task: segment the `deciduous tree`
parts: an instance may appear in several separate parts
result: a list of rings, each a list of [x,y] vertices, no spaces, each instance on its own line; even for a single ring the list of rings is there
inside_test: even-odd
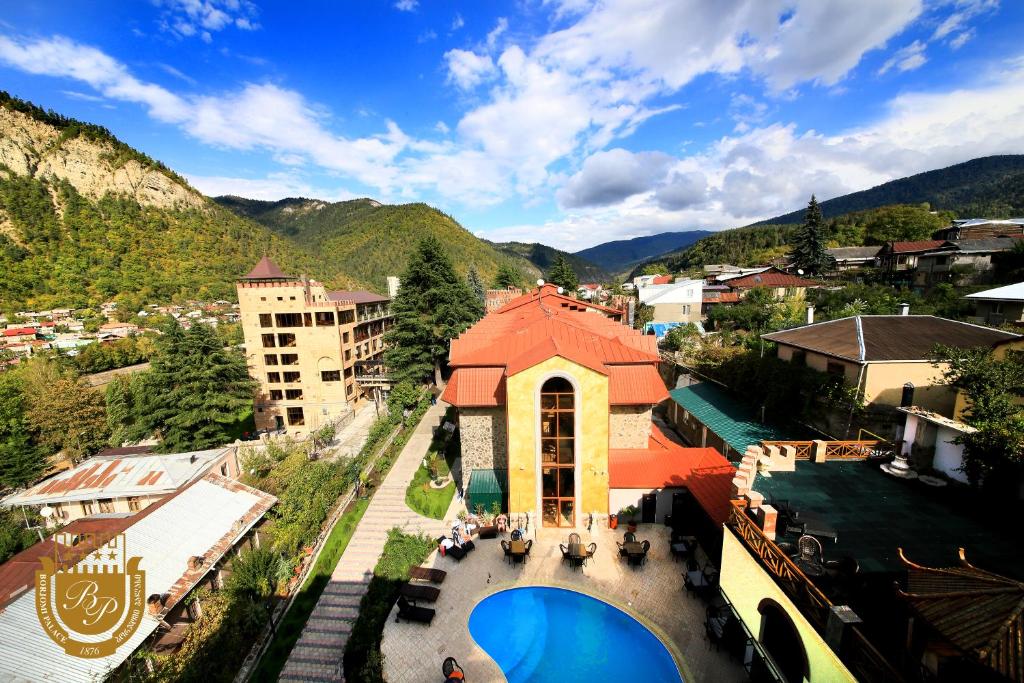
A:
[[[494,279],[493,285],[495,289],[506,289],[512,287],[517,288],[521,288],[523,283],[523,275],[519,269],[509,264],[503,263],[499,267]]]

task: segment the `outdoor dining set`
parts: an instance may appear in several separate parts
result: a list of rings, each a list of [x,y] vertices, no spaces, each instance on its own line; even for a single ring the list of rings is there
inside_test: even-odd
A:
[[[563,561],[567,561],[572,569],[582,568],[593,555],[596,551],[597,547],[596,543],[592,543],[588,545],[583,544],[578,534],[572,532],[568,539],[568,545],[562,544],[559,545],[562,555]]]

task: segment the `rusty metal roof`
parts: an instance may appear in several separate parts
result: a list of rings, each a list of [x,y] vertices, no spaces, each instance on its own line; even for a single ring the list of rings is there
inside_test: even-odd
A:
[[[733,289],[760,287],[821,287],[822,283],[804,278],[784,272],[773,267],[764,271],[730,279],[725,282]]]
[[[908,569],[907,590],[898,592],[931,627],[970,657],[1012,680],[1024,681],[1024,583],[1007,578],[975,567],[967,561],[961,547],[959,567],[931,568],[918,565],[906,558],[900,548],[900,557]]]
[[[281,270],[268,256],[264,256],[260,260],[248,274],[242,277],[245,279],[260,280],[267,279],[296,279],[291,276],[284,274]]]
[[[146,495],[156,495],[173,492],[185,484],[201,476],[209,467],[227,454],[230,448],[222,448],[202,451],[162,455],[151,454],[131,456],[119,455],[95,456],[84,461],[75,468],[59,473],[23,491],[17,492],[0,501],[0,505],[8,506],[25,505],[43,505],[82,500],[101,500]]]
[[[857,362],[886,361],[927,361],[936,343],[961,348],[988,346],[1003,341],[1019,338],[1016,334],[981,326],[928,315],[869,315],[844,318],[761,335],[768,340]]]
[[[327,292],[328,299],[335,301],[340,301],[351,302],[356,304],[377,303],[381,303],[390,301],[389,297],[384,296],[370,292],[366,290],[335,290]]]
[[[126,557],[141,556],[140,568],[145,572],[145,595],[166,595],[163,609],[158,615],[144,614],[140,627],[110,656],[92,659],[71,656],[45,634],[36,614],[34,580],[39,557],[52,552],[54,544],[50,539],[20,553],[0,567],[0,595],[6,596],[0,610],[0,680],[13,680],[85,682],[101,679],[118,666],[154,632],[166,615],[252,528],[276,502],[275,497],[213,473],[209,474],[131,517],[99,520],[79,520],[67,527],[61,532],[96,533],[100,537],[83,541],[92,548],[99,547],[115,535],[123,532]],[[91,562],[76,550],[69,556],[61,554],[64,563]],[[201,566],[193,567],[189,561],[194,557],[204,558]],[[64,553],[72,546],[61,546]]]

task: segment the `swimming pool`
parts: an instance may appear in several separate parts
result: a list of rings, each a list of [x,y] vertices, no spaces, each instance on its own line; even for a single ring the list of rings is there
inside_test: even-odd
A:
[[[492,657],[505,674],[509,683],[524,683],[528,681],[551,681],[612,683],[618,681],[663,681],[674,682],[682,680],[671,654],[655,635],[631,616],[609,604],[584,594],[553,587],[524,587],[505,590],[489,596],[476,605],[469,618],[469,630],[478,645]]]

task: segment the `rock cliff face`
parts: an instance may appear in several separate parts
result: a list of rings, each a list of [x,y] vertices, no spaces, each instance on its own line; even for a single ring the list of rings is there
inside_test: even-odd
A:
[[[119,160],[117,150],[110,142],[76,137],[61,140],[61,130],[16,111],[0,107],[0,162],[13,173],[43,179],[62,179],[70,183],[81,194],[95,200],[108,193],[127,195],[143,205],[164,208],[199,208],[205,206],[207,200],[201,195],[158,169],[147,166],[135,159]]]

